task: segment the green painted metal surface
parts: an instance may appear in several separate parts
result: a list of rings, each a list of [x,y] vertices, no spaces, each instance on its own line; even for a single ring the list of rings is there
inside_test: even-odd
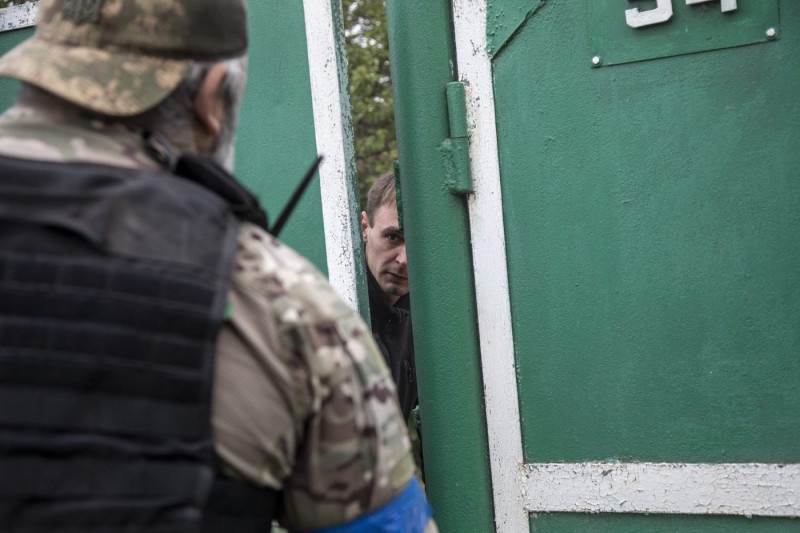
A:
[[[697,462],[800,462],[800,195],[798,140],[800,136],[800,2],[781,1],[781,40],[593,70],[586,61],[588,1],[550,0],[528,20],[493,63],[512,309],[526,462],[617,460]],[[639,523],[616,519],[621,530],[640,531]]]
[[[33,28],[25,28],[10,31],[0,32],[0,55],[8,51],[21,42],[30,37],[33,33]],[[4,110],[11,106],[15,102],[20,83],[15,80],[4,78],[0,78],[0,111]]]
[[[242,109],[236,145],[236,173],[259,197],[274,221],[308,168],[317,156],[302,2],[287,0],[268,1],[248,0],[250,43],[248,57],[248,82]],[[281,235],[281,239],[314,262],[323,272],[327,271],[319,182],[318,176],[312,182]]]
[[[511,2],[504,0],[487,0],[487,48],[490,55],[496,56],[515,34],[540,7],[544,4],[545,0],[518,0]]]
[[[454,138],[468,138],[468,133],[466,110],[466,106],[465,85],[461,82],[449,82],[446,87],[449,127],[449,137]]]
[[[755,531],[762,533],[796,533],[799,527],[798,520],[787,519],[704,516],[654,515],[650,516],[634,515],[595,515],[588,519],[588,527],[586,516],[577,514],[541,514],[530,519],[531,533],[574,533],[578,532],[607,533],[633,532],[640,533],[751,533]]]
[[[637,28],[630,27],[626,22],[625,11],[635,6],[643,10],[652,8],[647,2],[629,2],[625,0],[596,0],[587,3],[589,14],[587,29],[591,45],[586,51],[586,61],[595,56],[601,57],[603,66],[765,42],[780,37],[779,0],[738,1],[735,11],[723,12],[719,1],[688,5],[682,0],[672,0],[673,14],[671,19],[663,23]],[[770,28],[775,31],[774,37],[767,34]]]
[[[468,131],[466,112],[465,85],[460,82],[449,82],[446,87],[446,93],[449,128],[449,137],[443,141],[440,150],[443,159],[444,171],[444,180],[447,190],[453,194],[465,195],[473,192],[473,187],[470,164]]]
[[[388,0],[387,4],[398,148],[401,169],[404,221],[407,247],[420,404],[427,493],[434,509],[434,515],[443,533],[485,532],[493,531],[493,521],[477,339],[476,314],[472,280],[467,210],[463,199],[445,190],[440,145],[449,135],[446,95],[446,84],[455,79],[452,26],[449,2],[425,0]]]
[[[446,188],[450,193],[460,195],[465,195],[473,192],[473,186],[471,178],[471,174],[469,154],[469,140],[465,137],[461,138],[445,139],[442,144],[440,151],[443,160],[444,174],[444,183]]]

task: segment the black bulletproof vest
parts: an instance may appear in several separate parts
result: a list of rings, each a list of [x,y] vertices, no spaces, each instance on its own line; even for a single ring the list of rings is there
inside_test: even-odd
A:
[[[237,219],[224,199],[195,183],[162,173],[89,164],[53,164],[0,157],[0,532],[39,533],[58,531],[101,533],[137,531],[179,533],[200,531],[205,504],[215,479],[210,409],[216,338],[222,321],[236,244]],[[270,495],[245,490],[243,484],[224,482],[214,488],[217,503],[240,491],[244,497],[229,497],[235,508],[217,505],[206,531],[266,531]]]

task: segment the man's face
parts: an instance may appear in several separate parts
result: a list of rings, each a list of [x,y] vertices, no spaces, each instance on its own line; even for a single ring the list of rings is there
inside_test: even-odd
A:
[[[367,265],[373,275],[378,282],[387,298],[389,305],[394,305],[400,297],[409,292],[406,250],[404,232],[399,229],[397,209],[393,201],[378,208],[374,216],[374,223],[371,227],[366,212],[362,212],[361,222]]]

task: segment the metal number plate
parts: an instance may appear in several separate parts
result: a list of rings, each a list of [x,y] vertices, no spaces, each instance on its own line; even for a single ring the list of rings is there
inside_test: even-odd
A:
[[[593,66],[603,66],[633,62],[765,42],[779,38],[779,0],[588,0],[587,4],[589,11],[589,38],[591,49],[587,57]]]

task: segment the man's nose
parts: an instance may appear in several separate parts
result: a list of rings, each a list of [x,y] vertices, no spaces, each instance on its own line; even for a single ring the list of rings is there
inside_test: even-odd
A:
[[[407,264],[406,246],[404,245],[403,245],[400,250],[396,260],[400,265],[406,266]]]

